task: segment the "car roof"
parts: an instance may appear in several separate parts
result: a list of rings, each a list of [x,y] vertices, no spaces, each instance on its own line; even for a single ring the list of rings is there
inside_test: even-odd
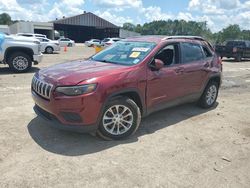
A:
[[[17,33],[17,36],[19,34],[23,34],[34,35],[33,33]]]
[[[50,39],[42,37],[35,37],[38,39],[43,39],[50,40]]]
[[[147,36],[140,36],[127,38],[124,40],[131,41],[146,42],[163,43],[161,42],[172,41],[176,41],[180,42],[187,41],[192,41],[201,42],[206,40],[199,36],[172,36],[156,35],[149,35]]]
[[[45,36],[47,35],[41,34],[34,33],[36,34],[32,33],[17,33],[17,35],[26,35],[39,36],[37,35],[41,36]]]

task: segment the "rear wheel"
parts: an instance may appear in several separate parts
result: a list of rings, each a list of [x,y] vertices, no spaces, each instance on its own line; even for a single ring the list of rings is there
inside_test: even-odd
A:
[[[17,53],[13,53],[8,59],[8,61],[7,61],[10,68],[13,72],[20,73],[26,72],[31,68],[32,64],[31,58],[26,54],[22,52],[15,52]]]
[[[218,96],[219,84],[216,82],[213,81],[209,82],[204,92],[199,101],[199,106],[201,106],[203,108],[211,108],[216,102]]]
[[[124,97],[120,97],[110,101],[106,107],[105,107],[97,133],[100,137],[106,140],[118,140],[123,139],[135,133],[139,126],[141,121],[141,115],[139,107],[138,107],[134,101],[128,98]]]
[[[72,47],[73,46],[71,42],[70,44],[69,42],[68,47]]]
[[[47,47],[45,50],[46,53],[48,54],[52,54],[53,52],[53,48],[51,47]]]

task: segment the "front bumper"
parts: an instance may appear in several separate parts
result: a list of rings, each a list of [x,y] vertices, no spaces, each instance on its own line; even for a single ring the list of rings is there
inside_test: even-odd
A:
[[[37,64],[41,62],[43,57],[42,53],[39,54],[37,55],[38,54],[34,55],[33,56],[33,61]]]
[[[70,131],[75,132],[86,133],[95,132],[97,129],[97,125],[86,126],[76,125],[78,126],[67,125],[60,123],[55,116],[46,111],[39,107],[40,106],[35,105],[33,108],[36,114],[40,117],[44,119],[50,126],[58,129]]]
[[[54,47],[54,51],[60,51],[60,45]]]
[[[37,114],[47,120],[49,124],[53,124],[52,126],[62,129],[71,130],[79,132],[89,132],[96,129],[99,121],[99,115],[101,107],[101,104],[97,102],[98,98],[95,94],[91,95],[88,95],[84,97],[81,96],[77,97],[64,97],[59,99],[55,99],[47,100],[43,98],[39,95],[32,89],[32,97],[36,105],[34,109]]]

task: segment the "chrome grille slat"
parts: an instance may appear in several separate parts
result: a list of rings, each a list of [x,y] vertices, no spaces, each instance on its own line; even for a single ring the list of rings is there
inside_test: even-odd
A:
[[[32,89],[39,95],[47,99],[50,99],[51,94],[53,86],[53,85],[40,80],[35,77],[33,77],[32,82]]]

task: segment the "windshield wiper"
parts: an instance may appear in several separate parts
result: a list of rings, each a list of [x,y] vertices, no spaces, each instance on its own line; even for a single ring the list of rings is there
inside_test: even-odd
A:
[[[118,63],[110,61],[104,60],[98,60],[92,59],[92,60],[100,62],[114,64],[118,64]]]

